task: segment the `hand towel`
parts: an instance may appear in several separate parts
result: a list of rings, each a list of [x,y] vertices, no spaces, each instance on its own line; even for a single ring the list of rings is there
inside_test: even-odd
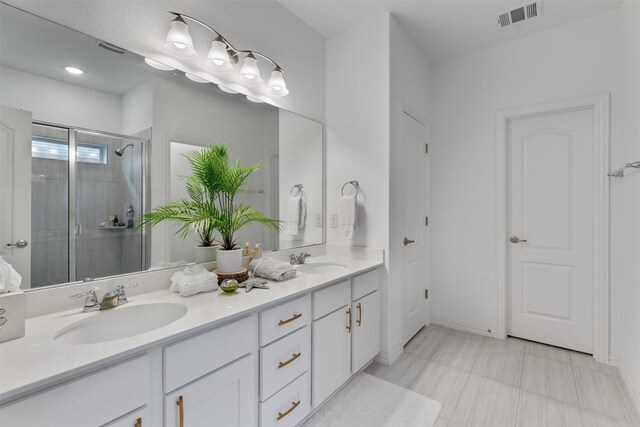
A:
[[[0,293],[4,293],[18,290],[21,284],[22,278],[20,274],[9,264],[0,256]]]
[[[171,278],[172,282],[170,289],[171,292],[182,292],[182,287],[191,288],[197,288],[201,286],[206,288],[209,283],[215,282],[215,288],[209,290],[213,290],[217,289],[217,275],[214,273],[209,271],[201,265],[188,266],[188,267],[181,271],[174,273]],[[187,293],[192,292],[193,290],[185,291]],[[203,291],[197,291],[200,292],[205,292]]]
[[[341,199],[340,208],[340,228],[343,235],[346,239],[352,240],[358,227],[357,196],[355,195],[343,195]]]
[[[300,229],[301,220],[302,216],[302,207],[303,203],[301,195],[295,195],[290,197],[287,203],[286,233],[290,235],[297,235]]]
[[[211,278],[203,281],[190,283],[183,283],[179,289],[179,293],[181,297],[186,297],[194,295],[198,293],[213,291],[217,290],[218,286],[217,280],[217,276],[213,275],[215,276]]]
[[[263,257],[255,260],[252,260],[250,264],[250,268],[253,272],[254,276],[261,277],[272,280],[281,281],[295,277],[298,271],[291,265],[285,262],[275,260],[275,259]]]

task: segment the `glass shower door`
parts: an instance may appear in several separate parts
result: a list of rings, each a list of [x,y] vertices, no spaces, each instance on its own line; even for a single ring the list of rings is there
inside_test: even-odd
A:
[[[142,230],[137,228],[140,214],[143,208],[143,141],[93,132],[77,130],[75,134],[76,154],[76,204],[75,269],[77,280],[102,277],[141,271],[144,267]]]

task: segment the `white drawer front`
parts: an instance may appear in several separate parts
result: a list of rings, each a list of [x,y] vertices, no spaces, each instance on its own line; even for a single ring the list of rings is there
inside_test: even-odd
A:
[[[310,324],[311,316],[311,295],[304,296],[264,311],[260,313],[260,345],[264,346],[289,333],[303,326]]]
[[[145,406],[128,414],[101,427],[151,427],[151,423],[150,419],[148,406]]]
[[[380,277],[380,273],[381,269],[379,268],[359,276],[353,278],[352,291],[352,300],[355,301],[372,292],[379,289]]]
[[[265,402],[260,404],[260,413],[261,427],[292,427],[297,425],[305,416],[309,414],[311,408],[310,401],[310,373],[307,372]]]
[[[351,302],[351,280],[347,280],[339,283],[313,293],[313,320],[316,320],[326,315]]]
[[[147,404],[149,397],[149,357],[145,355],[134,359],[80,378],[0,408],[0,418],[2,426],[39,427],[81,427],[103,425]]]
[[[301,329],[265,347],[260,350],[260,366],[261,378],[260,387],[261,391],[260,395],[263,402],[279,390],[303,373],[310,370],[311,366],[311,335],[309,326],[306,326]]]
[[[247,317],[212,330],[165,347],[164,351],[165,367],[164,391],[167,393],[225,365],[251,352],[255,344],[255,317]]]

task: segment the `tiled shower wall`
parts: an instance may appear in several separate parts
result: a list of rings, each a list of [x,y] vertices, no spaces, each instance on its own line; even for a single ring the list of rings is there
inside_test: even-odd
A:
[[[76,237],[76,260],[76,280],[122,274],[142,270],[142,243],[141,232],[134,229],[106,228],[100,225],[107,221],[110,212],[115,212],[122,223],[126,222],[126,211],[130,204],[134,206],[136,224],[142,211],[142,144],[137,141],[123,140],[97,135],[78,132],[77,141],[107,145],[107,165],[77,162],[77,218],[82,230]],[[33,158],[32,209],[32,228],[34,244],[32,248],[32,287],[68,282],[68,224],[67,210],[68,202],[68,163],[63,161]],[[132,141],[134,146],[127,149],[122,157],[115,156],[114,151]],[[38,135],[44,133],[39,126]]]

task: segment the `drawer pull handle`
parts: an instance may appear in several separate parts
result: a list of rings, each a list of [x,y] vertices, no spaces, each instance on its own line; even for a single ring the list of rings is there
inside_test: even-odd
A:
[[[347,312],[348,321],[346,327],[347,330],[350,334],[351,332],[352,314],[351,309],[352,308],[347,308],[346,314]]]
[[[179,425],[180,427],[184,427],[184,401],[183,396],[179,396],[178,401],[177,399],[177,404],[179,408]]]
[[[279,411],[277,419],[278,421],[282,419],[298,407],[301,402],[300,400],[296,402],[292,402],[292,406],[286,411],[287,412],[281,413]]]
[[[278,369],[282,368],[286,366],[294,361],[301,356],[301,352],[297,352],[299,353],[294,353],[291,358],[284,362],[279,362],[278,365]]]
[[[134,427],[141,427],[143,426],[142,422],[142,418],[137,418],[136,422]]]
[[[284,325],[297,319],[301,317],[302,315],[302,313],[298,313],[300,314],[294,314],[291,318],[284,320],[280,320],[278,324],[280,326]]]
[[[357,321],[358,326],[361,326],[362,324],[362,307],[361,303],[357,303],[358,315],[356,323]]]

